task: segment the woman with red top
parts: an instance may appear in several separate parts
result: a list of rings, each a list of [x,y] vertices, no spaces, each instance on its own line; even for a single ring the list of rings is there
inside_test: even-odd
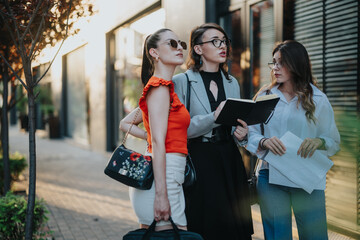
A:
[[[186,49],[186,43],[179,40],[175,33],[168,29],[161,29],[145,38],[141,77],[144,87],[139,103],[146,132],[137,127],[132,130],[133,134],[139,137],[147,139],[148,145],[148,153],[152,156],[154,176],[154,180],[151,190],[146,190],[130,189],[130,197],[136,214],[142,227],[145,228],[149,226],[155,218],[157,222],[157,230],[172,228],[168,220],[170,215],[177,226],[184,230],[188,229],[185,214],[185,204],[184,195],[182,187],[186,162],[187,148],[187,131],[190,121],[189,113],[179,99],[174,91],[174,86],[171,80],[177,65],[183,64],[183,50]],[[134,118],[134,111],[125,118]],[[142,121],[139,117],[135,121],[135,126]],[[120,126],[124,131],[127,127]]]

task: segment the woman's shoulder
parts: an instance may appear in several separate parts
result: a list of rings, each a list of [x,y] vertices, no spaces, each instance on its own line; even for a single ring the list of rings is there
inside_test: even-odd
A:
[[[171,88],[170,89],[170,95],[171,99],[174,92],[174,85],[172,81],[170,80],[164,80],[164,79],[152,76],[149,80],[145,87],[144,86],[142,95],[139,100],[139,105],[141,109],[144,113],[147,113],[147,110],[146,97],[151,89],[162,94],[169,91],[166,91],[164,92],[162,89],[158,88],[157,91],[154,88],[161,87],[162,86]]]
[[[173,79],[172,79],[175,84],[178,82],[180,82],[188,79],[186,78],[188,77],[192,77],[193,73],[194,72],[190,69],[189,68],[186,72],[175,74],[177,75],[173,76]]]
[[[170,92],[171,94],[174,90],[174,84],[171,80],[167,80],[153,76],[152,76],[147,83],[143,89],[142,98],[141,97],[140,102],[148,93],[152,88],[161,86],[165,86],[170,88]]]
[[[187,85],[187,79],[189,79],[189,81],[194,81],[196,78],[193,71],[190,69],[185,72],[181,73],[175,75],[172,80],[174,84],[175,90],[175,91],[180,92],[178,91],[183,91],[183,89],[186,89]]]
[[[221,72],[222,74],[223,80],[225,80],[229,83],[234,85],[238,85],[239,83],[237,79],[233,76],[229,74],[228,73],[228,77],[225,76],[225,73]]]
[[[318,87],[312,84],[310,84],[312,88],[313,92],[313,97],[316,101],[316,99],[320,99],[324,101],[327,101],[328,99],[325,93],[321,91]]]
[[[145,87],[144,88],[145,91],[145,88],[154,87],[160,86],[161,85],[168,86],[172,86],[173,84],[174,83],[170,80],[167,80],[153,76],[149,79],[149,80]]]
[[[316,86],[310,83],[310,85],[313,91],[313,95],[316,96],[326,97],[326,95]]]
[[[316,103],[319,104],[323,103],[327,105],[331,105],[325,93],[321,91],[318,87],[312,84],[310,84],[313,90],[313,98]]]
[[[181,85],[181,84],[185,82],[186,78],[185,74],[183,73],[178,73],[180,74],[176,74],[175,77],[174,75],[172,80],[176,88],[177,87]]]
[[[234,76],[233,76],[230,74],[228,74],[229,78],[229,80],[233,81],[232,80],[238,81],[237,80]]]

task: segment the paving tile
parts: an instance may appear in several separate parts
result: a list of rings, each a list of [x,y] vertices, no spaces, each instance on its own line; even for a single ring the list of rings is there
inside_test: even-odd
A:
[[[139,228],[136,217],[129,201],[128,188],[104,175],[103,171],[110,153],[101,153],[82,148],[67,139],[53,140],[37,137],[36,141],[37,149],[37,197],[44,199],[49,211],[49,218],[48,225],[55,240],[118,240],[129,231]],[[10,152],[18,151],[28,156],[28,135],[19,131],[17,127],[10,127]],[[252,209],[253,214],[254,232],[253,239],[264,240],[260,214],[258,206],[254,205]],[[329,240],[351,240],[351,238],[329,231]],[[25,171],[25,181],[19,183],[20,188],[27,189],[27,171]],[[296,233],[296,227],[293,228],[294,239],[298,239]]]

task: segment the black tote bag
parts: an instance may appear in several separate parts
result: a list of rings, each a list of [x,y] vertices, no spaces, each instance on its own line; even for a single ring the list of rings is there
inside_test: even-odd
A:
[[[159,231],[155,231],[156,222],[155,219],[151,225],[150,225],[148,229],[139,229],[132,231],[128,232],[125,236],[124,234],[123,240],[204,240],[200,234],[193,232],[183,230],[179,229],[170,217],[169,220],[170,221],[172,226],[173,226],[173,229]]]

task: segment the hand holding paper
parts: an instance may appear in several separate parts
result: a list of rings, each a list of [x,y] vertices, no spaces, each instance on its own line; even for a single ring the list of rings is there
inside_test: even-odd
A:
[[[305,158],[308,156],[311,157],[318,148],[322,145],[322,141],[318,138],[306,138],[301,144],[298,150],[297,154],[300,155]]]
[[[286,148],[282,141],[275,136],[272,137],[264,140],[263,141],[262,143],[265,148],[270,150],[273,154],[282,156],[286,151]]]
[[[303,140],[292,133],[288,131],[280,139],[286,148],[286,153],[280,156],[269,152],[265,159],[270,165],[270,172],[272,167],[276,169],[278,173],[286,177],[280,176],[281,181],[272,182],[271,172],[269,181],[276,184],[293,187],[294,184],[310,193],[315,189],[324,188],[326,186],[321,186],[328,170],[330,169],[333,164],[331,160],[318,151],[314,152],[313,156],[306,158],[301,157],[297,152],[303,141]]]

